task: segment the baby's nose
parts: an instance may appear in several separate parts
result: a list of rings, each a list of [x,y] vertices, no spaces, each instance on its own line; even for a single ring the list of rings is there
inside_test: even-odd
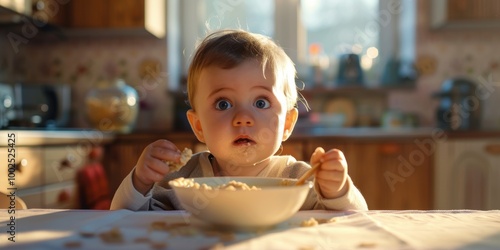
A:
[[[233,126],[252,126],[254,125],[254,121],[251,115],[244,111],[241,111],[236,114],[233,120]]]

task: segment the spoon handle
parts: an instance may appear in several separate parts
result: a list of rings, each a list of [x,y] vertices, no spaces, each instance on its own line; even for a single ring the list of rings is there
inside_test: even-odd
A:
[[[296,185],[303,185],[307,179],[315,173],[321,164],[321,162],[318,162],[313,166],[303,175],[302,175],[296,183]]]

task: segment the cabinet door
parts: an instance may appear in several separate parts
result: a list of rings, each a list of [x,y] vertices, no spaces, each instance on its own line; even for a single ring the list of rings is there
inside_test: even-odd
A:
[[[367,202],[369,209],[432,209],[432,189],[433,187],[431,170],[432,166],[432,157],[422,153],[419,147],[411,142],[391,141],[386,142],[378,141],[359,141],[329,142],[325,140],[310,141],[308,150],[311,154],[315,147],[321,146],[328,150],[334,148],[340,149],[344,153],[348,166],[348,172],[355,185],[363,195]]]
[[[3,162],[0,166],[1,175],[3,179],[0,182],[0,192],[9,193],[9,188],[14,188],[23,189],[41,186],[43,182],[42,176],[43,166],[43,161],[42,148],[38,147],[17,147],[15,151],[9,154],[7,148],[1,148],[0,153],[0,158]],[[15,165],[11,165],[7,164],[7,160],[15,162]],[[13,187],[10,185],[9,180],[12,180]]]
[[[500,190],[500,184],[497,179],[500,175],[500,141],[497,139],[491,139],[452,139],[441,145],[438,149],[438,153],[436,159],[436,175],[435,196],[436,209],[477,209],[481,210],[496,209],[500,209],[500,202],[498,198],[498,194]]]
[[[372,194],[377,197],[377,201],[373,205],[373,209],[396,209],[400,210],[413,209],[432,209],[433,191],[433,180],[432,169],[433,155],[425,152],[416,144],[412,142],[401,142],[397,143],[384,143],[373,146],[378,154],[375,168],[378,170],[375,172],[378,186],[373,188],[377,190],[377,194]]]
[[[108,23],[110,28],[137,28],[144,27],[145,9],[144,0],[113,0],[109,2],[109,21]]]
[[[145,5],[144,0],[113,0],[109,1],[93,0],[72,0],[69,4],[69,18],[71,27],[78,28],[137,28],[144,27],[145,9]]]
[[[131,143],[117,143],[111,144],[106,146],[105,151],[105,155],[103,161],[103,165],[106,170],[109,180],[110,188],[110,192],[112,195],[121,183],[123,179],[127,176],[134,167],[142,152],[147,145],[152,142],[148,141],[143,141],[137,142],[135,141]]]
[[[66,146],[46,147],[43,152],[44,166],[44,185],[62,182],[75,179],[78,170],[86,163],[87,159],[87,154],[86,150],[83,150],[76,146],[70,145]]]
[[[71,13],[68,13],[69,25],[75,28],[101,28],[107,26],[109,13],[108,8],[108,1],[94,0],[72,0],[69,4],[68,11]]]
[[[447,14],[448,20],[453,21],[485,21],[500,20],[500,14],[498,2],[497,0],[483,0],[479,1],[475,0],[455,0],[451,1],[447,1]]]
[[[301,161],[309,161],[309,157],[308,159],[304,154],[304,144],[302,140],[289,140],[282,143],[283,149],[278,155],[289,155],[293,156],[296,160]]]

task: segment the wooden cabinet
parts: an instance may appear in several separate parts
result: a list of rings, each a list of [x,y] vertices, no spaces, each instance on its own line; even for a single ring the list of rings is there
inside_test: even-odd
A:
[[[500,3],[496,0],[450,0],[448,1],[430,1],[431,7],[431,26],[435,28],[449,27],[450,28],[496,28],[500,27]]]
[[[348,172],[354,183],[364,196],[370,209],[432,209],[433,193],[433,155],[422,151],[413,139],[375,140],[366,140],[348,139],[338,140],[316,138],[307,140],[303,157],[308,159],[316,147],[320,146],[327,150],[334,148],[341,150],[344,154],[348,163]]]
[[[292,155],[298,160],[308,161],[316,147],[320,146],[327,150],[334,148],[342,150],[348,162],[349,174],[356,185],[364,196],[370,209],[433,209],[433,155],[423,151],[414,139],[402,139],[398,138],[392,139],[363,139],[347,138],[339,139],[331,137],[293,137],[283,143],[283,149],[279,155]],[[129,174],[146,146],[157,139],[164,138],[173,142],[181,151],[185,146],[197,152],[205,149],[203,144],[200,144],[194,136],[187,133],[183,135],[147,136],[141,135],[130,135],[119,138],[113,143],[107,146],[104,163],[110,177],[110,184],[113,194],[125,176]]]
[[[36,11],[41,15],[50,17],[50,23],[63,27],[63,33],[68,36],[85,36],[94,37],[114,35],[153,35],[158,38],[164,38],[166,31],[166,1],[138,0],[111,0],[107,1],[95,0],[73,0],[63,4],[57,5],[53,3],[55,1],[41,0],[37,0],[34,6],[42,6],[42,8]]]
[[[454,0],[452,1],[447,1],[447,12],[448,20],[453,21],[485,21],[500,20],[500,3],[496,0]]]
[[[299,139],[294,139],[290,138],[290,139],[283,143],[281,152],[278,152],[277,155],[289,155],[293,156],[296,160],[303,161],[309,161],[309,159],[305,157],[304,149],[305,149],[304,145],[303,140]]]
[[[112,0],[108,1],[94,0],[72,0],[68,5],[68,11],[71,13],[68,17],[68,25],[73,28],[137,28],[144,27],[145,21],[145,1],[129,0]]]

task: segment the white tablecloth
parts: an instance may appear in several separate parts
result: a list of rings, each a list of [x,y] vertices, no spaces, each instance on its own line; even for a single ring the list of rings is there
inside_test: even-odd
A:
[[[8,240],[12,236],[8,231],[12,223],[7,210],[0,210],[0,248],[9,249],[206,249],[217,247],[228,249],[344,249],[362,248],[367,249],[500,249],[500,210],[484,211],[456,210],[450,211],[372,211],[366,212],[348,211],[342,212],[320,211],[301,211],[290,219],[271,229],[254,232],[230,232],[214,230],[182,211],[149,212],[132,212],[127,210],[109,211],[81,210],[50,210],[30,209],[15,211],[15,243]],[[116,243],[107,242],[99,236],[114,229],[119,231],[123,241]],[[317,220],[335,218],[335,222],[325,223],[310,227],[301,227],[300,223],[312,217]]]

